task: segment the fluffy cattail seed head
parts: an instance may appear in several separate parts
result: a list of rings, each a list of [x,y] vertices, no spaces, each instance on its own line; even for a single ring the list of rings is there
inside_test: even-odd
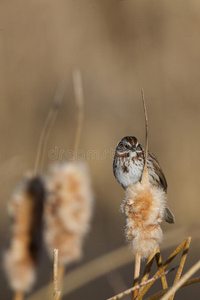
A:
[[[135,253],[138,252],[142,258],[146,258],[153,252],[155,247],[161,242],[162,238],[162,231],[160,225],[163,219],[166,206],[166,194],[161,188],[152,185],[147,181],[144,183],[139,182],[127,188],[125,200],[121,203],[121,210],[126,218],[126,222],[124,230],[127,241],[131,244]]]
[[[47,201],[45,205],[45,228],[44,235],[47,247],[50,257],[52,257],[53,249],[55,248],[59,249],[59,263],[67,264],[80,258],[82,254],[82,245],[83,239],[89,228],[89,223],[91,218],[93,197],[92,195],[89,176],[86,164],[82,162],[78,162],[67,162],[53,165],[50,170],[50,174],[47,179],[48,193]]]
[[[10,244],[4,255],[4,268],[10,285],[13,290],[26,292],[30,290],[35,282],[36,262],[39,252],[41,246],[42,222],[43,205],[45,196],[45,190],[43,181],[38,177],[30,178],[32,177],[26,177],[16,189],[8,204],[8,211],[12,221]]]

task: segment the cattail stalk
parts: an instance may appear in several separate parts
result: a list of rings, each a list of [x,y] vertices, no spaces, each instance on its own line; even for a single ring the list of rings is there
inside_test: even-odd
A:
[[[141,264],[141,257],[139,253],[140,252],[136,252],[135,257],[135,262],[134,277],[133,287],[137,286],[139,283],[140,268]],[[132,299],[135,299],[137,297],[138,291],[136,288],[133,292],[132,297]]]
[[[51,131],[52,128],[54,124],[59,110],[63,100],[65,91],[65,79],[63,79],[63,80],[58,87],[54,98],[53,103],[49,111],[42,130],[40,136],[37,152],[35,162],[34,170],[34,174],[37,174],[38,172],[42,172],[44,159],[44,155],[46,148],[47,142],[49,138]]]
[[[17,291],[14,296],[14,300],[23,300],[24,296],[24,293],[21,291]]]
[[[148,150],[148,119],[147,112],[144,95],[143,90],[143,88],[141,91],[144,110],[145,119],[146,137],[145,143],[146,145],[145,160],[144,167],[142,175],[141,184],[145,186],[147,183],[148,185],[148,170],[147,166]],[[139,281],[140,270],[141,262],[141,256],[139,252],[137,250],[135,257],[135,266],[134,277],[133,286],[138,285]],[[133,291],[132,298],[133,300],[137,297],[138,291],[137,289]]]
[[[47,181],[49,194],[46,205],[45,212],[45,228],[44,235],[48,252],[51,255],[53,248],[59,248],[58,275],[59,286],[61,287],[61,283],[64,271],[68,264],[81,258],[82,254],[82,246],[85,234],[88,232],[92,208],[92,195],[89,175],[86,164],[77,161],[77,152],[81,135],[82,126],[84,115],[84,109],[83,92],[81,74],[79,70],[74,70],[73,75],[75,98],[77,109],[77,126],[74,147],[74,160],[71,162],[65,162],[53,165],[50,169],[50,172]]]
[[[148,157],[148,122],[147,113],[143,91],[142,89],[142,98],[144,109],[146,133],[146,142],[145,161],[141,181],[128,187],[126,190],[126,196],[121,205],[121,212],[126,216],[125,234],[127,239],[132,246],[135,254],[135,264],[134,281],[133,285],[137,285],[140,273],[141,259],[147,258],[154,250],[158,245],[162,237],[162,231],[160,225],[164,217],[164,213],[166,205],[166,195],[162,188],[150,184],[148,177],[147,159]],[[133,300],[137,297],[138,290],[135,290],[132,295]]]
[[[10,245],[5,254],[4,268],[11,288],[15,291],[14,298],[16,300],[22,300],[24,297],[24,293],[30,290],[34,284],[36,279],[36,267],[38,256],[42,242],[42,222],[43,206],[46,195],[45,186],[43,180],[39,174],[42,170],[42,166],[45,148],[50,132],[55,120],[64,95],[64,87],[63,83],[61,87],[57,92],[51,108],[50,109],[40,136],[33,174],[23,179],[22,183],[18,186],[9,203],[9,212],[13,220]]]
[[[86,164],[77,162],[77,152],[81,135],[82,126],[84,115],[84,107],[82,81],[80,70],[74,70],[73,75],[75,98],[77,109],[77,126],[74,147],[74,160],[71,162],[66,162],[54,165],[50,170],[50,174],[47,180],[48,184],[49,196],[46,204],[45,215],[45,222],[46,224],[44,233],[47,249],[51,256],[52,248],[59,248],[58,275],[59,286],[61,287],[61,283],[65,267],[70,263],[81,258],[82,252],[82,245],[84,237],[88,230],[91,216],[92,196],[90,181]]]
[[[77,159],[77,151],[78,151],[81,134],[84,117],[84,102],[83,93],[82,80],[81,73],[79,69],[74,69],[73,74],[74,91],[75,95],[75,101],[77,108],[77,125],[75,138],[74,147],[74,158]]]
[[[53,256],[53,276],[54,292],[53,294],[54,300],[58,300],[60,298],[60,294],[61,294],[59,290],[58,289],[58,249],[54,249]]]

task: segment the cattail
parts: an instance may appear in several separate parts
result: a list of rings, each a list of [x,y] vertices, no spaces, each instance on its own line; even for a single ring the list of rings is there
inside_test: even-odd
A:
[[[13,222],[11,230],[10,244],[4,255],[4,267],[10,286],[15,292],[14,299],[24,299],[24,293],[29,291],[35,283],[36,277],[36,266],[42,242],[42,221],[44,201],[46,196],[46,190],[43,179],[40,174],[42,169],[46,144],[52,127],[55,121],[58,111],[63,99],[64,93],[64,82],[63,80],[57,91],[52,105],[50,109],[40,136],[33,175],[29,176],[25,176],[21,183],[16,189],[8,205],[8,210]]]
[[[92,212],[92,206],[93,198],[91,188],[89,175],[86,163],[80,162],[77,161],[77,152],[81,135],[82,126],[84,115],[84,109],[82,79],[80,70],[76,69],[73,73],[74,88],[76,105],[77,105],[77,126],[74,147],[74,160],[71,162],[64,162],[56,164],[51,167],[49,176],[47,180],[48,192],[48,198],[45,207],[45,228],[44,235],[48,252],[51,258],[55,247],[59,250],[59,263],[60,267],[70,263],[81,258],[83,240],[85,235],[88,231]]]
[[[41,223],[43,210],[43,206],[45,195],[45,190],[43,181],[38,177],[30,177],[26,176],[13,194],[9,203],[8,204],[8,212],[12,220],[11,235],[10,244],[4,255],[4,268],[10,285],[13,290],[23,292],[29,291],[35,283],[36,275],[36,263],[41,242],[41,238],[42,230],[38,230],[42,227]]]
[[[82,162],[73,161],[75,162],[68,162],[56,164],[51,167],[49,176],[47,179],[48,197],[45,206],[45,212],[44,216],[45,220],[45,225],[44,236],[46,244],[50,257],[52,257],[54,247],[55,248],[59,249],[59,264],[66,265],[81,258],[83,239],[89,228],[89,223],[91,218],[93,197],[92,195],[89,176],[86,164]]]
[[[134,253],[138,253],[142,258],[147,258],[154,250],[156,246],[158,246],[162,239],[162,232],[160,224],[163,220],[166,206],[166,194],[161,188],[151,185],[148,181],[144,183],[139,182],[127,188],[125,200],[121,203],[121,212],[126,216],[125,235],[127,240],[132,246]]]
[[[146,133],[146,144],[144,168],[142,173],[142,177],[140,181],[130,186],[126,189],[126,195],[124,200],[121,205],[121,210],[126,218],[126,222],[124,231],[127,240],[132,246],[133,251],[135,255],[135,260],[134,279],[133,284],[134,286],[138,285],[141,265],[141,259],[147,258],[154,250],[158,246],[162,239],[162,232],[160,224],[163,221],[166,207],[166,195],[163,189],[153,185],[149,182],[147,165],[148,149],[148,120],[146,107],[143,90],[142,91],[142,98],[144,109]],[[136,299],[138,293],[137,289],[133,291],[132,300]]]

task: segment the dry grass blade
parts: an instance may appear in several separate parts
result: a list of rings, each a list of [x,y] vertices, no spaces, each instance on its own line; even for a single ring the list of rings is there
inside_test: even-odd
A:
[[[54,300],[58,300],[60,299],[60,295],[61,295],[60,291],[58,291],[58,249],[54,249],[53,256],[53,296]]]
[[[161,254],[159,249],[159,253],[158,251],[155,256],[158,268],[158,270],[161,266],[162,268],[162,259]],[[168,284],[167,281],[166,276],[162,276],[161,279],[161,281],[163,289],[164,289],[168,288]]]
[[[151,282],[153,282],[162,277],[162,276],[166,276],[169,273],[175,270],[177,268],[173,268],[169,270],[164,272],[165,273],[158,275],[160,276],[154,277],[153,277],[150,279],[142,283],[138,284],[131,288],[126,290],[126,291],[119,293],[119,294],[112,297],[106,300],[116,300],[120,299],[125,296],[136,290],[145,285]]]
[[[144,95],[144,93],[143,89],[141,90],[142,96],[142,100],[144,109],[145,121],[146,136],[145,141],[145,150],[146,148],[145,159],[144,170],[147,169],[147,165],[148,149],[148,118],[146,106]]]
[[[146,105],[144,95],[143,89],[141,90],[142,96],[142,100],[144,109],[145,123],[146,134],[145,139],[145,160],[144,167],[142,175],[141,183],[144,183],[148,181],[148,170],[147,166],[148,150],[148,119]]]
[[[141,184],[146,184],[144,183],[148,182],[148,170],[147,166],[148,150],[148,119],[146,106],[143,89],[141,91],[142,95],[142,99],[144,110],[145,120],[146,138],[145,144],[146,150],[144,168],[142,174]],[[135,258],[135,262],[134,277],[133,286],[134,286],[138,285],[140,272],[141,262],[141,254],[140,256],[139,252],[136,252]],[[138,290],[134,290],[132,296],[132,300],[133,300],[137,297],[138,293]]]
[[[140,269],[141,265],[141,257],[139,253],[137,252],[135,256],[135,263],[134,278],[133,287],[139,286],[138,287],[140,286],[138,284],[139,282]],[[138,291],[138,289],[136,288],[134,289],[133,290],[132,298],[133,300],[137,297]]]
[[[191,237],[187,238],[183,252],[181,257],[180,264],[178,271],[177,271],[175,279],[173,284],[176,284],[180,278],[182,273],[183,268],[188,254],[188,252],[190,245],[191,241]],[[170,300],[173,300],[175,294],[170,297]],[[164,287],[162,288],[167,288],[168,286]]]
[[[171,296],[175,294],[175,293],[189,278],[200,269],[200,261],[198,261],[192,268],[191,267],[187,273],[186,271],[186,274],[182,276],[182,278],[172,286],[169,290],[161,299],[162,300],[166,300],[170,299]]]
[[[84,102],[83,93],[82,80],[81,73],[79,69],[75,69],[73,72],[74,91],[75,95],[75,99],[78,110],[78,117],[76,133],[74,147],[74,158],[76,158],[79,145],[79,143],[81,135],[82,125],[84,117]]]
[[[162,266],[156,273],[154,276],[157,276],[164,272],[164,271],[166,268],[171,262],[185,246],[189,238],[188,238],[184,240],[173,252]],[[138,294],[137,300],[141,300],[146,293],[152,285],[154,283],[152,282],[148,284],[147,284],[142,290],[139,295]]]
[[[158,270],[162,265],[162,261],[161,254],[159,248],[156,248],[154,252],[150,255],[146,264],[145,271],[144,269],[144,274],[141,282],[146,282],[149,277],[149,276],[154,259],[155,257],[158,266]],[[162,285],[163,289],[164,289],[168,288],[167,280],[165,275],[164,274],[161,278]],[[142,286],[139,291],[139,293],[141,292],[144,287]]]
[[[159,252],[159,249],[157,248],[155,248],[154,252],[150,255],[147,261],[143,276],[141,282],[142,283],[148,280],[150,273],[151,269],[154,259],[155,256],[158,250]],[[143,286],[139,289],[139,294],[143,288]]]
[[[146,299],[147,300],[155,300],[159,298],[165,294],[169,291],[171,287],[164,290],[161,290],[161,291],[153,295]],[[184,287],[200,282],[200,277],[196,278],[186,281],[181,287],[181,288]]]
[[[51,107],[49,111],[42,130],[39,141],[36,157],[34,169],[34,174],[36,175],[40,169],[40,171],[42,171],[43,165],[44,155],[47,142],[52,128],[57,116],[58,112],[59,109],[62,103],[65,91],[65,80],[63,80],[57,89],[56,94]]]

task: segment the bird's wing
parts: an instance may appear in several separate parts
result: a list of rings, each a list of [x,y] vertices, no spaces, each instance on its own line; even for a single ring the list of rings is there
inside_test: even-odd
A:
[[[149,152],[148,153],[149,157],[150,157],[153,164],[153,165],[155,172],[158,176],[160,180],[162,186],[165,192],[167,192],[167,182],[163,172],[156,157],[153,153]]]

